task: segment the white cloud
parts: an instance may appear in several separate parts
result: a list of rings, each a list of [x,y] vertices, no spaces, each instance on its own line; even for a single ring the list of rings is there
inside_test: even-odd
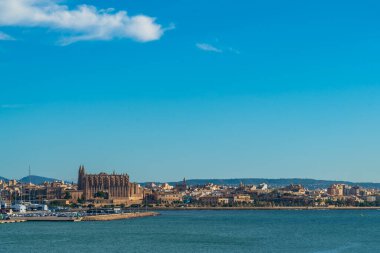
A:
[[[210,44],[204,43],[198,43],[197,42],[196,47],[202,50],[207,51],[220,53],[224,52],[222,50]]]
[[[3,41],[6,40],[14,40],[14,38],[7,34],[0,31],[0,41],[3,40]]]
[[[80,5],[71,10],[67,5],[62,4],[57,0],[0,0],[0,26],[46,27],[61,30],[66,32],[71,35],[60,42],[65,45],[78,41],[89,40],[110,40],[116,38],[129,38],[141,42],[146,42],[160,39],[166,30],[159,24],[157,24],[155,18],[144,15],[129,16],[126,11],[115,11],[112,9],[98,9],[94,6],[88,5]]]

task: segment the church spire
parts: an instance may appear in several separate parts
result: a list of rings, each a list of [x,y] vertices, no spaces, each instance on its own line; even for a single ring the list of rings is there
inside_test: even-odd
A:
[[[83,180],[85,176],[85,170],[84,165],[80,165],[78,172],[78,190],[83,190]]]

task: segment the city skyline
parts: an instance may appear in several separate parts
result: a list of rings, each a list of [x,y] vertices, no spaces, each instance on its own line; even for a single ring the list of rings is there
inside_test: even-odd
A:
[[[352,185],[356,184],[363,185],[372,185],[374,189],[379,187],[377,186],[380,182],[372,181],[355,181],[339,179],[313,178],[307,178],[295,177],[283,178],[245,177],[217,178],[219,177],[201,178],[184,177],[182,178],[178,178],[171,180],[164,180],[166,179],[159,180],[155,179],[148,181],[138,181],[137,183],[145,184],[150,183],[174,183],[182,182],[183,180],[195,182],[194,184],[214,183],[218,184],[237,185],[241,183],[248,184],[256,184],[264,182],[271,182],[274,184],[318,184],[328,184],[339,183],[337,184],[347,183]],[[30,174],[26,174],[21,177],[5,177],[0,174],[0,179],[5,182],[14,180],[26,183],[31,182],[31,183],[38,182],[54,182],[62,181],[70,183],[74,183],[77,180],[74,175],[70,178],[56,178],[45,175],[40,175],[32,174],[31,170],[28,170]],[[105,169],[87,171],[92,175],[112,174],[129,175],[128,171]],[[80,168],[85,165],[79,165]]]
[[[380,82],[377,71],[380,66],[380,38],[378,9],[380,3],[371,0],[365,4],[354,1],[285,2],[275,1],[266,3],[255,1],[235,2],[224,0],[215,3],[200,1],[168,1],[164,3],[145,1],[53,1],[19,1],[16,7],[12,0],[2,0],[0,4],[0,175],[9,178],[26,176],[31,165],[33,174],[68,180],[77,177],[73,171],[81,163],[96,173],[106,169],[129,172],[137,182],[156,181],[173,181],[183,178],[307,178],[345,180],[357,182],[380,182],[378,149],[380,120]],[[109,25],[113,17],[120,17],[116,26]],[[92,16],[95,23],[84,22],[87,14]],[[67,22],[56,20],[56,16],[68,16]],[[37,12],[43,16],[42,21],[32,14]],[[77,7],[87,3],[88,8]]]
[[[168,182],[164,183],[150,182],[142,184],[134,182],[132,178],[126,173],[95,173],[87,171],[83,164],[78,169],[77,182],[67,182],[42,178],[38,179],[30,177],[19,181],[15,180],[4,181],[0,179],[0,200],[2,207],[10,209],[7,205],[13,205],[12,209],[21,212],[42,209],[46,210],[50,206],[62,205],[68,208],[116,207],[121,208],[130,207],[173,208],[233,208],[258,208],[291,209],[296,207],[325,209],[346,208],[377,208],[379,204],[379,194],[380,184],[372,183],[366,183],[358,184],[350,182],[311,180],[267,180],[263,179],[251,180],[188,180],[184,179],[178,182]],[[26,205],[17,205],[18,200]],[[94,210],[90,212],[98,213]]]

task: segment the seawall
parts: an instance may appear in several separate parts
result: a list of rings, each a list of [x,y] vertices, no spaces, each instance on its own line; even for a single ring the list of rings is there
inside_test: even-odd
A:
[[[28,221],[42,221],[59,222],[72,222],[81,221],[81,218],[64,217],[48,216],[40,216],[42,217],[36,216],[38,217],[12,217],[11,220],[16,221],[21,221],[19,220]]]
[[[296,206],[292,206],[294,207],[288,206],[289,207],[284,206],[286,207],[157,207],[149,208],[148,210],[156,211],[175,210],[230,210],[380,210],[380,207],[337,207],[333,206],[325,207],[318,207]]]

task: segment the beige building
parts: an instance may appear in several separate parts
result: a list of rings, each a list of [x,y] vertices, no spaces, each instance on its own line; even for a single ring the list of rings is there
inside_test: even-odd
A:
[[[153,195],[155,201],[166,204],[171,204],[175,202],[182,202],[183,198],[183,196],[181,193],[175,192],[155,192]]]
[[[233,197],[233,202],[236,203],[252,203],[253,201],[251,199],[250,195],[246,194],[239,194],[234,196]]]
[[[344,187],[346,187],[342,184],[334,184],[332,185],[327,189],[327,193],[332,196],[343,196],[344,194]]]

